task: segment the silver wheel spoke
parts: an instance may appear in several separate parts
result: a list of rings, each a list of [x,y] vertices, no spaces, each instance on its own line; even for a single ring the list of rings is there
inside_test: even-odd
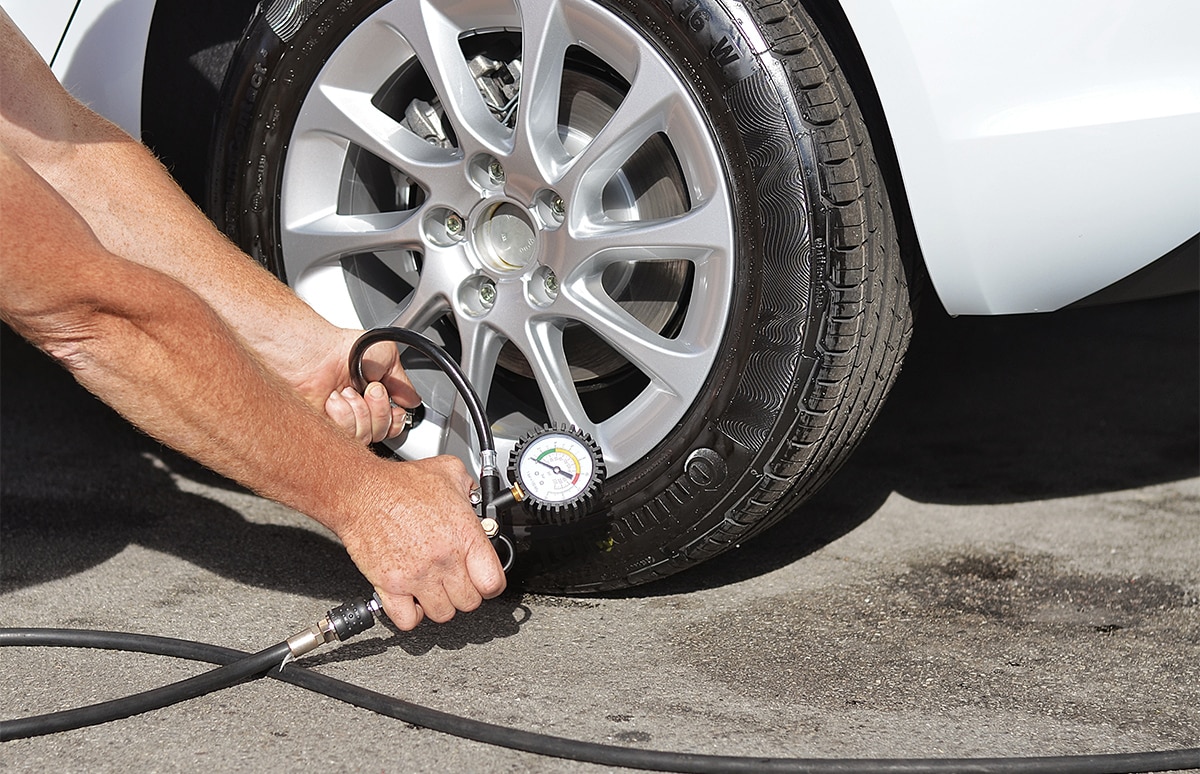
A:
[[[461,366],[467,380],[471,384],[483,405],[487,405],[498,356],[505,339],[489,327],[476,321],[460,322],[459,329],[463,350]],[[445,453],[455,454],[455,444],[466,443],[469,455],[463,459],[475,459],[480,440],[475,438],[474,425],[466,411],[464,398],[456,394]]]
[[[329,214],[307,222],[285,225],[284,230],[287,237],[303,247],[289,252],[287,256],[288,275],[300,276],[314,266],[330,262],[344,255],[385,249],[408,248],[419,249],[420,242],[411,213],[376,213],[359,215],[347,215]]]
[[[393,320],[387,323],[390,326],[407,328],[418,331],[425,330],[436,322],[448,309],[448,304],[440,294],[431,291],[429,283],[421,282],[414,291],[404,302]]]
[[[725,246],[728,238],[728,225],[712,209],[720,209],[709,203],[704,203],[686,213],[673,217],[647,221],[592,223],[570,234],[570,246],[564,250],[560,263],[564,271],[570,269],[598,276],[610,264],[625,261],[649,262],[687,260],[701,266],[712,256],[726,257]]]
[[[605,294],[598,280],[573,283],[565,289],[556,310],[590,328],[646,375],[659,387],[676,396],[687,397],[695,393],[707,372],[706,352],[685,340],[666,338],[648,328]],[[569,301],[569,310],[564,309]]]
[[[522,29],[522,87],[516,122],[518,137],[512,160],[529,168],[538,170],[543,181],[553,180],[569,159],[559,137],[558,114],[563,74],[564,58],[569,41],[562,6],[557,0],[528,0],[520,5]]]
[[[660,68],[647,63],[638,72],[628,92],[615,112],[603,128],[574,160],[558,185],[567,192],[573,201],[599,204],[603,188],[613,176],[650,137],[659,132],[665,131],[674,106],[681,99],[679,95],[663,88],[656,76],[661,74]]]
[[[486,404],[490,393],[490,389],[500,351],[507,339],[489,326],[476,322],[460,323],[459,329],[463,352],[461,365],[467,379],[471,383],[482,402]]]
[[[424,331],[452,310],[452,300],[460,278],[471,272],[471,267],[464,255],[461,247],[438,248],[432,246],[425,255],[424,266],[414,290],[404,301],[395,318],[386,324],[413,329],[419,332]]]
[[[557,325],[544,321],[533,321],[527,326],[522,347],[534,370],[543,399],[552,422],[566,422],[587,430],[593,427],[575,389],[564,350],[561,330]]]

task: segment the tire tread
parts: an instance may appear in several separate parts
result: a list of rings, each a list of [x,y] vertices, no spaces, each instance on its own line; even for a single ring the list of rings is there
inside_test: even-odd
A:
[[[804,119],[812,126],[819,167],[821,193],[829,207],[828,235],[831,275],[824,280],[828,295],[829,313],[817,350],[819,362],[809,383],[793,432],[751,496],[705,540],[745,540],[765,530],[792,511],[831,478],[870,426],[899,372],[912,334],[915,298],[911,297],[886,193],[872,155],[865,125],[847,84],[832,63],[835,58],[822,39],[807,30],[798,19],[804,12],[796,2],[751,4],[776,57],[781,60],[800,97]],[[704,547],[693,543],[688,552],[697,556]]]

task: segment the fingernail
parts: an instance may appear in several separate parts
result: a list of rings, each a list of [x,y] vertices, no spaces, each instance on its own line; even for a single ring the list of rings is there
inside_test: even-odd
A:
[[[371,397],[378,399],[386,397],[387,393],[381,383],[373,383],[368,387],[368,391]]]

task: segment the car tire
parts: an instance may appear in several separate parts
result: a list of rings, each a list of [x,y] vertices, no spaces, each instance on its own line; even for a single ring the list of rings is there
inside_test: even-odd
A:
[[[522,580],[531,589],[569,593],[617,589],[664,577],[720,554],[786,516],[828,479],[853,449],[878,411],[900,367],[912,328],[914,297],[889,198],[861,112],[837,61],[805,9],[793,4],[704,0],[578,0],[435,5],[447,15],[424,15],[404,0],[275,0],[253,19],[225,80],[210,172],[210,213],[229,235],[335,322],[353,326],[410,325],[441,340],[484,392],[502,453],[540,421],[577,423],[601,443],[611,470],[598,505],[572,524],[550,524],[519,515],[513,526]],[[422,362],[405,360],[423,397],[445,421],[399,447],[400,456],[451,451],[472,462],[462,413]]]

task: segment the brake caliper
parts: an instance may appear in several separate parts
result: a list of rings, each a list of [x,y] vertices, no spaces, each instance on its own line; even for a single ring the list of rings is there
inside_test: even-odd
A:
[[[495,60],[480,54],[466,63],[479,91],[490,111],[500,122],[510,128],[514,125],[521,81],[521,62],[518,58],[508,62]],[[415,98],[406,108],[403,126],[432,144],[442,148],[452,147],[444,122],[445,115],[439,99],[435,97],[431,102]]]

